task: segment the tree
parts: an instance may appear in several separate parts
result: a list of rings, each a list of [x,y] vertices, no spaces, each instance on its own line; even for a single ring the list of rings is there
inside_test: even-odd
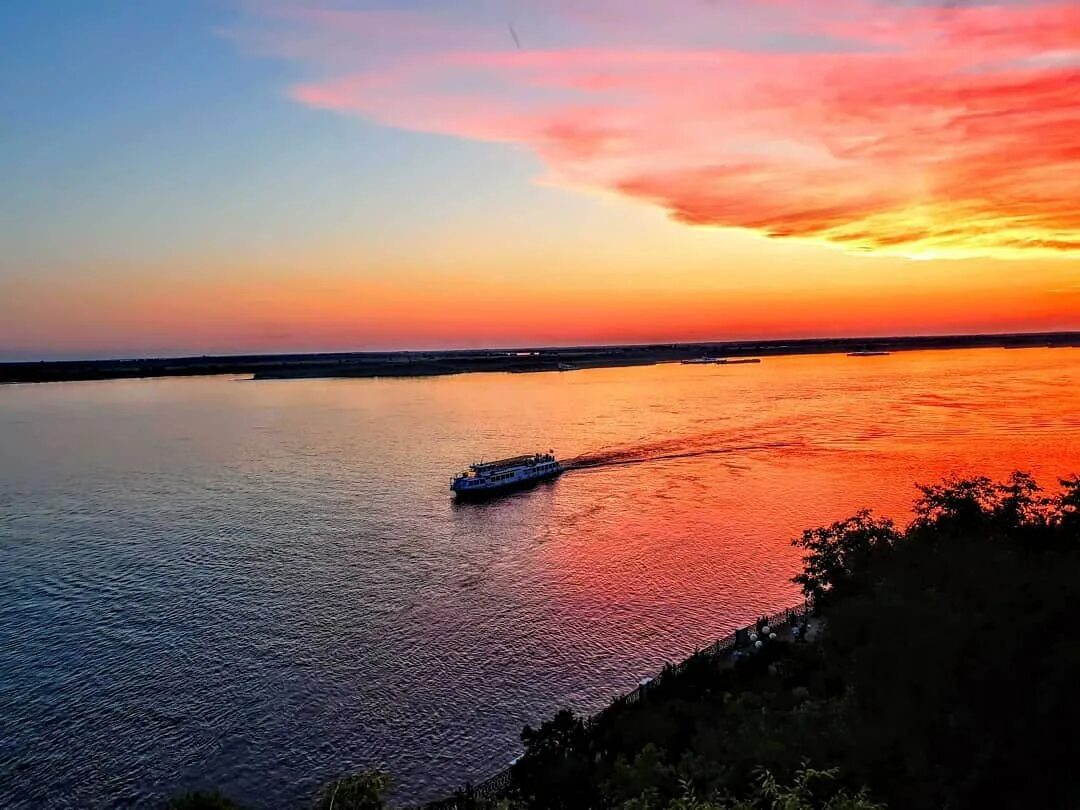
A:
[[[1075,548],[1080,544],[1080,475],[1075,475],[1069,478],[1060,479],[1060,483],[1064,489],[1055,504],[1056,512],[1055,519],[1064,541],[1068,545]]]
[[[807,596],[819,601],[832,591],[846,588],[862,572],[866,570],[872,557],[892,547],[900,537],[891,519],[875,519],[868,510],[862,510],[852,517],[828,526],[804,531],[801,537],[793,541],[793,545],[809,552],[803,557],[804,571],[792,579],[800,585]]]
[[[526,726],[521,736],[527,751],[513,767],[514,781],[519,791],[531,806],[550,808],[588,808],[594,806],[597,788],[590,745],[590,736],[581,719],[565,708],[536,730]]]
[[[985,524],[991,515],[998,511],[1000,503],[1000,489],[989,477],[980,476],[963,479],[948,479],[940,484],[917,486],[922,494],[914,506],[915,518],[911,526],[916,529],[934,529],[939,531],[958,532],[974,530]]]
[[[1045,528],[1047,501],[1040,496],[1041,489],[1030,472],[1014,471],[1007,482],[997,485],[998,495],[994,516],[997,524],[1002,531],[1016,535],[1027,530]]]
[[[372,770],[340,778],[326,785],[315,803],[316,810],[381,810],[385,807],[384,794],[390,789],[391,781],[389,774],[376,770]]]
[[[885,805],[872,801],[864,789],[854,794],[837,785],[838,769],[820,770],[804,766],[795,773],[793,784],[782,786],[769,770],[762,768],[756,787],[750,796],[740,799],[727,797],[710,800],[698,799],[690,785],[684,785],[683,795],[668,804],[664,810],[885,810]],[[620,810],[635,810],[646,807],[638,802],[623,804]]]

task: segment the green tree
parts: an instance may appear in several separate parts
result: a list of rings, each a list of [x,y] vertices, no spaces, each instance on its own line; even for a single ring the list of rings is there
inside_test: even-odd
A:
[[[1002,489],[987,477],[979,476],[959,479],[947,479],[939,484],[918,486],[921,496],[914,505],[915,518],[912,525],[915,529],[931,529],[939,531],[958,532],[977,530],[986,524],[992,514],[999,511]]]
[[[315,806],[318,810],[382,810],[386,807],[384,797],[391,786],[391,779],[388,773],[374,770],[342,777],[326,785],[316,801]]]
[[[1056,513],[1054,517],[1065,544],[1075,548],[1080,545],[1080,475],[1075,475],[1069,478],[1059,479],[1064,490],[1055,502]]]
[[[820,770],[804,766],[795,772],[793,783],[786,786],[781,784],[770,771],[762,768],[757,784],[749,796],[741,799],[726,797],[704,800],[698,798],[689,784],[684,785],[683,794],[666,805],[663,810],[885,810],[885,805],[872,801],[865,789],[853,794],[837,784],[838,769]],[[639,802],[627,802],[619,810],[646,810],[650,807]]]
[[[526,726],[521,736],[527,751],[513,767],[515,784],[523,797],[531,806],[550,808],[589,808],[595,806],[598,789],[590,736],[582,720],[565,708],[537,729]]]
[[[792,543],[808,552],[803,556],[804,570],[792,580],[803,587],[804,594],[816,600],[823,600],[829,593],[849,587],[859,574],[867,569],[872,558],[892,548],[900,537],[892,520],[874,518],[868,510],[862,510],[852,517],[829,526],[807,530]]]

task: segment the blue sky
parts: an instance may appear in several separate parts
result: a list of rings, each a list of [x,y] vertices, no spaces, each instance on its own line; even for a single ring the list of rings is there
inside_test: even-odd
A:
[[[4,253],[0,273],[71,273],[74,267],[100,261],[121,263],[158,260],[167,246],[171,256],[261,254],[363,229],[385,235],[387,228],[411,228],[420,209],[447,203],[430,189],[475,184],[480,174],[492,178],[491,189],[527,179],[532,160],[455,139],[439,139],[438,149],[431,149],[431,136],[390,130],[328,113],[301,110],[284,95],[299,71],[283,61],[248,57],[218,31],[237,24],[238,14],[228,2],[50,2],[14,3],[0,6],[0,118],[0,174],[5,190],[2,203]],[[466,199],[449,207],[469,207]]]

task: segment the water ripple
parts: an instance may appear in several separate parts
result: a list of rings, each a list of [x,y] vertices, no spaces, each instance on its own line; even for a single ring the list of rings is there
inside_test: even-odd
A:
[[[425,798],[501,767],[519,752],[519,730],[564,705],[593,710],[662,666],[753,617],[795,601],[793,534],[869,504],[902,518],[917,481],[966,470],[1000,475],[1019,465],[1045,478],[1080,469],[1080,351],[924,353],[896,354],[872,366],[843,357],[775,358],[731,372],[680,366],[582,371],[564,375],[482,375],[420,380],[281,381],[236,386],[228,379],[147,380],[10,388],[0,394],[0,805],[15,808],[145,807],[178,790],[215,786],[255,808],[295,807],[332,776],[373,765],[394,771],[400,800]],[[447,498],[448,475],[475,458],[552,447],[575,462],[573,475],[499,501],[457,507]]]

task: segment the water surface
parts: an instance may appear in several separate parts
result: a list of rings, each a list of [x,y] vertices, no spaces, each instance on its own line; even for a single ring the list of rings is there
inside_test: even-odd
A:
[[[915,484],[951,474],[1031,470],[1046,482],[1080,470],[1080,349],[917,352],[867,358],[836,356],[768,358],[759,365],[651,367],[521,375],[494,374],[424,379],[253,382],[219,378],[71,383],[0,388],[0,807],[104,807],[148,804],[182,787],[215,786],[253,807],[296,807],[329,777],[376,764],[393,770],[402,800],[426,798],[500,768],[519,751],[518,732],[564,705],[592,711],[654,671],[762,613],[797,602],[795,533],[866,507],[904,519]],[[448,476],[473,459],[549,449],[596,464],[526,492],[491,503],[456,506],[448,499]]]

